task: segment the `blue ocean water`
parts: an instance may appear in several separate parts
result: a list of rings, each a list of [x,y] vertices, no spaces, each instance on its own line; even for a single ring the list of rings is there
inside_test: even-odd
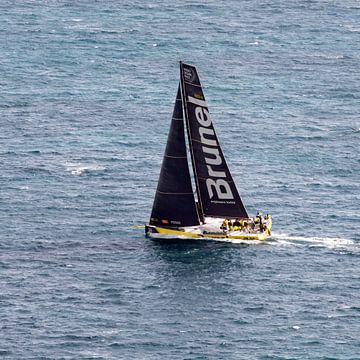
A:
[[[0,187],[0,358],[10,359],[360,359],[360,285],[359,278],[360,240],[360,71],[360,4],[358,0],[240,1],[94,1],[16,1],[0,1]],[[178,60],[196,65],[224,152],[248,211],[253,214],[259,209],[274,215],[273,239],[265,243],[241,245],[207,242],[161,244],[144,239],[143,230],[130,227],[147,222],[150,213],[179,79]]]

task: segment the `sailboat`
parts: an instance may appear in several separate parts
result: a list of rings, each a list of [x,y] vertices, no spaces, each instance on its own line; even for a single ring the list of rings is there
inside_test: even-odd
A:
[[[145,232],[147,237],[157,239],[167,238],[194,239],[200,238],[219,239],[263,240],[271,235],[272,218],[268,215],[264,216],[258,212],[257,216],[250,217],[241,199],[226,162],[215,131],[196,68],[191,65],[180,62],[180,79],[164,156],[149,223],[145,225]],[[192,165],[192,176],[189,166],[189,161]]]

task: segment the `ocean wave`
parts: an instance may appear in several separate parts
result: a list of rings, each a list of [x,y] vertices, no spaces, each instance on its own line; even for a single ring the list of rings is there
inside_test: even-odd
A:
[[[70,163],[66,163],[65,166],[66,171],[71,173],[72,175],[79,176],[83,174],[88,173],[104,171],[106,168],[103,166],[96,164],[88,164]]]

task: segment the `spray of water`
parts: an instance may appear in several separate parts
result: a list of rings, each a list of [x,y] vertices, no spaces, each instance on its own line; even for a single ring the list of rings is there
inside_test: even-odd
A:
[[[342,238],[322,237],[316,236],[297,236],[291,235],[284,233],[273,233],[271,239],[273,244],[286,245],[302,245],[307,246],[309,245],[314,246],[329,247],[329,248],[349,246],[355,244],[354,240],[350,239]]]

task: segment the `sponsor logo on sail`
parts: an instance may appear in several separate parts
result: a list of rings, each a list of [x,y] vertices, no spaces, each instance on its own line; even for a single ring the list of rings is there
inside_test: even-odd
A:
[[[218,203],[220,199],[225,203],[233,203],[234,197],[230,186],[226,178],[227,176],[223,166],[223,159],[220,152],[220,148],[217,142],[210,115],[207,109],[207,105],[205,101],[188,95],[188,102],[196,105],[195,110],[195,117],[199,124],[199,134],[208,174],[206,180],[206,184],[210,201]],[[216,194],[217,199],[212,200]]]
[[[184,78],[186,82],[192,83],[194,81],[195,75],[192,69],[190,68],[184,67],[183,71],[184,73]]]

